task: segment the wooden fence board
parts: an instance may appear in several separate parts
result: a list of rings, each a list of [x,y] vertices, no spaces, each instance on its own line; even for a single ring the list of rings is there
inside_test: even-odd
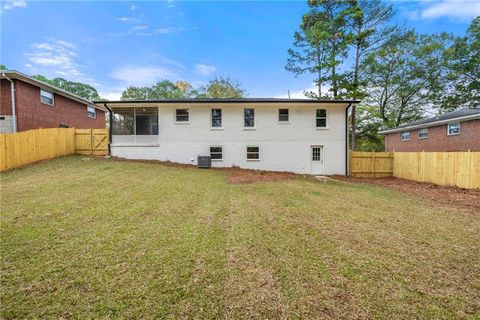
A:
[[[356,177],[364,177],[369,178],[394,176],[400,178],[443,185],[447,185],[458,186],[464,188],[476,188],[480,189],[480,152],[397,152],[391,153],[379,152],[375,153],[369,152],[351,152],[350,159],[350,175]]]
[[[91,155],[106,155],[108,152],[108,133],[107,129],[85,129],[63,128],[50,128],[48,129],[40,129],[8,134],[0,134],[0,171],[18,167],[30,163],[76,153]]]

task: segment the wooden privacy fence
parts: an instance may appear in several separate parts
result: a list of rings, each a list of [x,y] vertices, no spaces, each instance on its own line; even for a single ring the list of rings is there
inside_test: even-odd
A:
[[[106,155],[108,150],[108,136],[107,129],[86,129],[64,128],[51,128],[49,129],[40,129],[8,134],[0,134],[0,171],[6,170],[42,160],[78,153],[90,155]]]
[[[350,175],[356,177],[368,178],[372,178],[391,177],[393,174],[393,153],[389,152],[350,152]]]
[[[383,152],[351,152],[350,161],[350,175],[356,177],[387,177],[391,176],[423,182],[428,182],[441,185],[453,185],[465,188],[480,188],[480,152],[395,152],[391,153]]]

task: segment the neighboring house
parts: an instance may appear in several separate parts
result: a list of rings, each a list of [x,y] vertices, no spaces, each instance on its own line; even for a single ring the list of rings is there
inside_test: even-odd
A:
[[[459,109],[459,110],[422,120],[379,132],[385,135],[385,151],[411,152],[426,151],[436,151],[440,152],[445,151],[480,151],[480,110],[476,109]]]
[[[97,106],[90,101],[67,92],[61,89],[57,88],[16,71],[0,71],[0,133],[8,133],[40,128],[67,127],[86,128],[105,128],[105,108]]]
[[[179,100],[95,102],[99,106],[103,106],[113,110],[113,115],[111,128],[112,140],[110,147],[113,156],[131,159],[153,159],[178,163],[197,164],[197,156],[211,156],[213,167],[228,167],[237,166],[243,168],[314,174],[345,174],[347,169],[348,149],[347,134],[347,108],[358,101],[323,101],[304,99],[266,99],[246,98],[244,99],[195,99]]]

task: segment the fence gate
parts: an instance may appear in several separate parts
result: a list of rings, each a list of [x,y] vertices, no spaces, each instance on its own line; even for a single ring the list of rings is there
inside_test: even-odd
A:
[[[88,155],[94,155],[98,156],[107,155],[108,151],[108,129],[75,129],[75,137],[76,153]]]

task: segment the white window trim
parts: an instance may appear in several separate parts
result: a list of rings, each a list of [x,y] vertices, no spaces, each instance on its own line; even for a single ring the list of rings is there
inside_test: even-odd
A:
[[[418,129],[417,132],[417,139],[420,140],[428,139],[428,128],[420,128],[422,129]],[[426,130],[427,136],[425,137],[420,137],[420,131],[422,130]]]
[[[290,123],[291,115],[290,108],[278,108],[277,116],[277,120],[278,124],[290,124],[291,122]],[[280,121],[280,109],[284,109],[288,110],[288,121]]]
[[[222,130],[224,129],[223,125],[224,123],[223,119],[224,111],[223,113],[223,108],[211,108],[210,111],[210,129],[213,130]],[[217,109],[221,110],[221,124],[223,124],[219,127],[213,127],[213,118],[212,111],[213,109]]]
[[[411,135],[410,131],[402,131],[400,134],[400,137],[402,142],[409,141],[410,141]],[[408,132],[409,134],[409,135],[408,139],[404,139],[403,137],[403,133],[407,133]]]
[[[87,107],[87,117],[93,119],[97,119],[97,117],[96,108],[88,106]],[[93,109],[94,116],[92,117],[89,112],[89,108]]]
[[[246,153],[245,152],[246,161],[259,161],[261,160],[260,147],[259,145],[247,145],[245,149]],[[258,159],[248,159],[248,148],[250,147],[254,147],[258,148]]]
[[[447,126],[447,136],[453,136],[460,135],[461,131],[461,126],[460,122],[451,122],[453,123],[448,123]],[[452,133],[448,132],[450,131],[449,129],[450,125],[454,125],[452,124],[458,124],[458,133]]]
[[[212,157],[211,161],[215,162],[219,162],[224,160],[224,156],[223,158],[224,153],[223,146],[221,145],[210,145],[209,148],[209,152],[210,150],[209,154],[211,157],[211,153],[210,149],[213,147],[216,147],[221,148],[222,152],[221,151],[222,158],[220,159],[213,159]]]
[[[46,90],[40,89],[40,101],[41,103],[46,105],[53,106],[55,105],[55,97],[54,92],[51,92]],[[52,95],[52,103],[47,103],[42,101],[42,93],[44,92],[48,93]]]
[[[256,123],[257,125],[256,116],[256,109],[254,108],[243,108],[243,115],[242,119],[243,125],[243,130],[247,130],[245,131],[252,130],[256,130]],[[245,109],[253,109],[254,111],[254,126],[252,127],[246,127],[245,124]]]
[[[174,124],[177,125],[189,125],[191,117],[190,108],[175,108],[174,111],[174,115],[173,113],[174,119]],[[188,110],[188,121],[177,121],[177,110]]]
[[[329,110],[325,108],[315,108],[314,111],[314,122],[316,130],[329,130]],[[322,109],[326,110],[326,114],[325,118],[326,122],[326,126],[324,127],[317,127],[317,117],[316,115],[317,109]]]

